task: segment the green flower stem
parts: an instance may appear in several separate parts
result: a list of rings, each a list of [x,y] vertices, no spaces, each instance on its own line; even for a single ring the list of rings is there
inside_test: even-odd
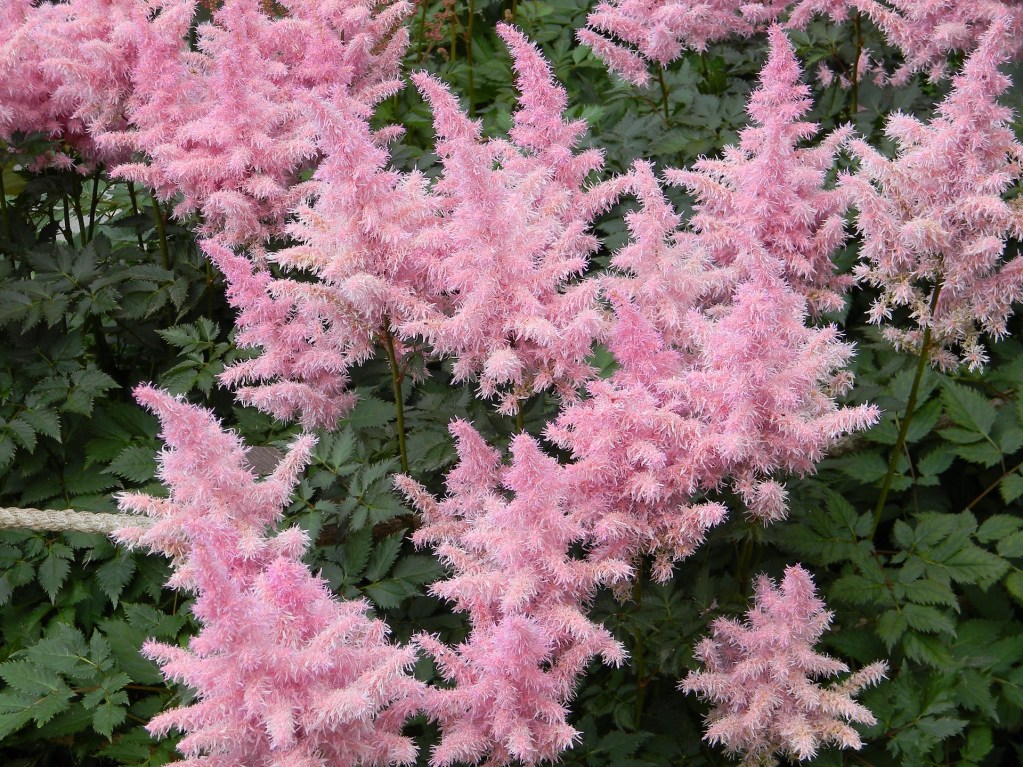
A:
[[[91,242],[94,236],[99,195],[100,171],[98,168],[93,177],[93,185],[90,204],[90,208],[87,241]]]
[[[154,194],[151,194],[151,203],[160,246],[161,257],[163,268],[169,271],[171,268],[169,250],[166,234],[165,220],[157,199]]]
[[[873,538],[879,526],[886,502],[894,477],[896,466],[904,448],[909,427],[915,412],[920,384],[927,366],[932,340],[932,335],[930,321],[934,314],[942,286],[939,281],[933,292],[928,315],[928,324],[925,329],[919,359],[910,392],[905,413],[901,422],[896,442],[892,450],[886,473],[874,512],[873,524],[870,537]]]
[[[2,223],[4,238],[10,241],[11,237],[11,229],[6,198],[6,194],[3,181],[3,167],[0,167],[0,216],[2,216]]]
[[[133,216],[137,217],[139,214],[139,210],[134,183],[128,180],[127,184],[127,188],[132,207]],[[141,233],[137,233],[137,240],[140,250],[145,250],[144,244]]]
[[[384,332],[385,348],[389,360],[392,382],[392,386],[395,399],[396,414],[400,459],[402,472],[407,474],[409,470],[405,434],[403,404],[401,387],[403,375],[399,370],[394,347],[393,336],[389,327],[389,321],[385,320]]]
[[[669,95],[667,86],[665,81],[662,67],[657,67],[657,76],[661,93],[661,104],[666,125],[668,128],[672,128],[669,109]]]

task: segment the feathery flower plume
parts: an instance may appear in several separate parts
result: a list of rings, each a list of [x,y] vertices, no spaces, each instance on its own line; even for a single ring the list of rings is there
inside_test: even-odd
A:
[[[11,143],[15,134],[42,133],[61,144],[59,148],[43,156],[38,163],[69,168],[76,160],[67,152],[74,149],[85,161],[84,171],[94,164],[123,161],[129,153],[97,144],[96,136],[108,130],[124,128],[125,110],[133,88],[132,77],[139,53],[134,44],[137,30],[149,23],[148,17],[166,4],[153,0],[77,0],[59,3],[36,3],[31,0],[5,0],[0,6],[0,22],[6,33],[0,44],[0,141]],[[170,38],[176,42],[187,29],[186,23]]]
[[[455,611],[467,613],[472,630],[467,640],[451,649],[425,634],[417,641],[435,659],[442,675],[454,685],[450,688],[431,688],[426,695],[425,711],[441,725],[442,737],[430,760],[438,767],[464,762],[506,765],[516,760],[529,765],[554,759],[579,736],[566,722],[566,702],[571,698],[577,678],[596,654],[615,666],[624,660],[624,651],[605,629],[589,621],[583,609],[599,585],[624,577],[629,568],[618,562],[595,563],[572,557],[568,551],[586,535],[566,512],[571,502],[562,465],[543,454],[535,440],[521,433],[512,440],[512,466],[502,467],[500,456],[463,420],[451,424],[460,460],[447,479],[448,496],[438,502],[406,475],[395,482],[423,514],[424,524],[413,536],[418,545],[432,544],[452,575],[430,587],[433,593],[454,603]]]
[[[884,3],[873,0],[857,0],[858,4],[884,34],[889,43],[899,48],[905,59],[890,78],[891,84],[898,86],[903,85],[917,72],[926,72],[930,80],[939,80],[947,75],[948,53],[952,51],[973,51],[990,28],[1005,21],[1017,29],[1023,22],[1023,6],[1013,0],[888,0]],[[1004,38],[1003,42],[1009,54],[1018,54],[1022,47],[1017,38]]]
[[[1011,29],[1004,19],[992,26],[953,81],[953,89],[938,107],[936,117],[927,125],[908,115],[896,114],[889,119],[885,133],[900,146],[898,154],[890,160],[861,140],[849,142],[850,151],[860,160],[860,171],[843,179],[859,210],[857,225],[863,237],[862,260],[855,276],[881,290],[870,316],[879,325],[891,319],[894,311],[907,310],[916,326],[912,331],[886,326],[885,335],[898,349],[918,353],[926,346],[932,364],[947,371],[964,362],[972,369],[981,368],[988,358],[980,335],[987,333],[997,338],[1005,334],[1013,303],[1023,298],[1023,258],[1003,259],[1007,237],[1023,238],[1023,212],[1008,205],[1000,195],[1023,174],[1023,146],[1016,139],[1010,125],[1012,112],[996,102],[1011,83],[997,68],[1006,60],[1005,44]]]
[[[586,126],[585,121],[563,121],[567,98],[538,49],[513,27],[501,24],[497,31],[511,49],[521,95],[509,139],[481,139],[479,123],[462,112],[450,90],[426,73],[413,74],[413,80],[433,107],[443,174],[434,188],[443,216],[419,236],[432,252],[444,254],[429,266],[435,293],[445,296],[443,308],[402,327],[403,334],[425,336],[437,354],[455,356],[455,380],[478,377],[481,396],[489,398],[502,391],[501,412],[514,413],[521,400],[555,385],[568,398],[593,371],[583,361],[604,330],[604,318],[596,304],[596,282],[569,283],[587,269],[588,257],[597,247],[597,240],[589,231],[593,218],[612,202],[622,182],[613,180],[586,190],[585,177],[603,165],[599,151],[573,152]]]
[[[244,445],[234,434],[224,431],[212,414],[149,387],[139,387],[135,398],[158,415],[168,447],[160,457],[160,476],[171,492],[167,499],[130,493],[120,496],[121,510],[147,514],[157,520],[151,528],[124,527],[117,536],[122,542],[170,555],[175,571],[168,585],[197,594],[193,612],[203,627],[186,649],[149,641],[142,652],[159,663],[167,676],[196,690],[197,702],[159,714],[147,727],[154,735],[177,729],[186,733],[178,747],[185,756],[182,767],[311,767],[412,764],[416,747],[400,733],[405,720],[419,710],[422,688],[408,673],[415,660],[414,648],[390,645],[385,624],[369,617],[365,601],[337,601],[323,580],[312,575],[301,561],[309,540],[297,527],[271,536],[313,446],[313,437],[301,436],[271,475],[259,482],[245,465]]]
[[[845,242],[844,217],[849,203],[846,190],[826,188],[825,183],[840,144],[852,133],[849,128],[838,129],[814,147],[798,148],[817,133],[817,125],[802,120],[812,106],[809,87],[801,82],[801,68],[785,32],[776,24],[769,29],[769,57],[760,75],[760,86],[751,94],[747,110],[752,123],[741,131],[738,146],[726,146],[720,159],[701,158],[690,172],[670,169],[664,175],[672,183],[686,186],[699,202],[691,225],[710,246],[714,263],[729,265],[741,247],[743,233],[758,239],[783,264],[785,277],[792,288],[804,296],[814,314],[842,309],[844,294],[853,280],[834,274],[833,254]]]
[[[224,242],[210,240],[203,244],[206,253],[228,277],[228,298],[238,311],[239,345],[263,350],[261,356],[231,365],[220,377],[225,385],[236,386],[238,399],[283,419],[299,416],[303,425],[331,427],[355,404],[354,395],[346,391],[349,370],[374,355],[384,335],[393,334],[400,323],[422,315],[433,300],[427,280],[428,259],[414,240],[435,214],[436,206],[422,173],[402,173],[389,169],[386,142],[393,131],[373,132],[369,123],[373,107],[352,99],[340,105],[309,99],[307,119],[316,124],[316,148],[323,160],[304,191],[311,196],[292,211],[294,218],[285,228],[295,245],[250,260],[233,254]],[[271,277],[265,266],[268,259],[293,272],[313,274],[316,280]],[[395,345],[399,359],[406,351],[399,340]]]
[[[751,2],[747,0],[603,0],[587,18],[587,26],[576,34],[578,39],[592,50],[613,71],[637,85],[646,85],[650,80],[648,67],[650,63],[663,67],[680,57],[685,49],[703,51],[709,44],[734,36],[747,36],[759,30],[763,25],[777,21],[788,11],[791,26],[804,27],[815,14],[825,14],[837,22],[847,17],[850,7],[870,0],[799,0],[795,3],[778,0]]]
[[[197,30],[197,50],[192,51],[183,39],[173,56],[149,44],[164,20],[158,16],[151,25],[142,25],[137,33],[140,54],[129,115],[132,129],[104,135],[101,142],[143,153],[147,160],[118,166],[113,174],[148,185],[164,200],[180,194],[174,213],[181,218],[197,210],[203,217],[198,231],[230,245],[260,242],[279,233],[286,215],[304,196],[299,172],[314,167],[319,157],[317,122],[308,105],[314,98],[345,108],[351,100],[361,102],[365,110],[399,86],[398,74],[408,32],[398,24],[411,6],[401,0],[380,6],[371,2],[354,1],[281,0],[282,16],[271,16],[261,0],[225,0]]]
[[[887,667],[884,662],[874,663],[827,687],[815,681],[850,671],[844,663],[815,652],[813,648],[830,624],[833,616],[818,597],[810,574],[798,565],[787,568],[779,587],[765,575],[758,578],[754,603],[743,622],[721,617],[713,622],[711,634],[696,645],[695,655],[705,668],[689,673],[680,686],[685,692],[698,694],[713,703],[706,720],[705,741],[723,745],[727,753],[742,755],[742,765],[750,767],[773,763],[775,754],[798,760],[812,759],[822,745],[859,749],[863,743],[851,723],[876,724],[876,720],[869,710],[853,699],[858,692],[883,680]]]

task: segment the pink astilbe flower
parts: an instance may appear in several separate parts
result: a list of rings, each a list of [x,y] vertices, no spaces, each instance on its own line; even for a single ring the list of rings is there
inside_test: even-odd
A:
[[[815,147],[797,148],[816,134],[817,125],[802,120],[812,106],[809,87],[801,82],[801,70],[789,40],[777,24],[769,30],[770,51],[757,88],[750,97],[747,109],[752,123],[740,132],[738,145],[725,147],[722,159],[699,159],[690,171],[668,170],[665,175],[670,182],[686,186],[699,202],[691,224],[711,251],[713,262],[726,266],[744,246],[744,236],[758,239],[783,265],[785,278],[794,290],[803,295],[815,313],[841,309],[852,278],[836,275],[832,255],[845,241],[844,219],[849,200],[846,190],[825,188],[826,176],[832,167],[839,144],[851,134],[848,128],[833,132]]]
[[[748,36],[766,24],[777,21],[788,11],[790,25],[802,28],[817,14],[825,14],[837,22],[847,17],[851,8],[869,0],[767,0],[758,3],[747,0],[603,0],[587,18],[587,26],[577,33],[577,38],[591,49],[613,71],[637,85],[646,85],[649,81],[648,63],[663,67],[680,57],[685,49],[704,50],[709,44],[735,36]]]
[[[946,77],[948,53],[952,51],[972,51],[990,27],[1005,20],[1017,29],[1023,22],[1023,6],[1016,0],[886,0],[882,3],[875,0],[857,0],[859,6],[882,31],[889,42],[900,49],[904,55],[904,60],[891,77],[891,83],[897,86],[905,84],[913,74],[924,70],[933,81]],[[1010,53],[1018,53],[1021,49],[1019,39],[1010,38],[1003,41]]]
[[[176,728],[186,734],[177,747],[187,757],[178,764],[196,767],[319,767],[412,764],[417,750],[400,731],[406,719],[419,710],[422,687],[408,673],[415,660],[414,648],[390,645],[385,624],[368,616],[369,605],[363,601],[338,602],[322,579],[312,575],[300,560],[309,542],[304,532],[295,528],[271,535],[314,445],[311,436],[300,437],[269,478],[259,482],[245,466],[244,445],[209,413],[156,390],[140,386],[135,397],[160,417],[168,449],[160,457],[160,476],[171,492],[166,499],[131,493],[120,497],[121,510],[147,514],[156,520],[152,528],[124,527],[118,538],[171,556],[175,571],[168,585],[196,593],[193,612],[203,627],[186,649],[149,641],[143,653],[158,662],[166,676],[189,686],[197,695],[196,702],[157,715],[147,728],[156,735]]]
[[[853,698],[859,691],[884,679],[887,664],[877,661],[843,680],[823,687],[817,680],[850,671],[844,663],[814,651],[814,647],[830,624],[833,616],[816,594],[811,575],[798,565],[787,568],[780,587],[764,575],[757,580],[754,604],[742,622],[722,617],[713,622],[711,634],[698,643],[694,656],[704,664],[703,670],[690,672],[680,686],[686,693],[697,693],[711,702],[712,708],[707,717],[705,739],[711,743],[723,745],[727,753],[742,755],[742,764],[749,767],[774,763],[776,755],[799,760],[811,759],[822,745],[859,749],[863,743],[851,723],[876,724],[873,714]]]
[[[129,130],[102,137],[109,145],[129,147],[146,155],[146,161],[119,166],[113,173],[151,186],[163,199],[180,196],[174,214],[181,217],[198,210],[202,215],[200,233],[215,236],[228,245],[260,241],[279,233],[285,217],[304,195],[299,172],[314,166],[319,157],[317,121],[309,102],[319,99],[346,109],[353,100],[370,112],[374,103],[401,86],[397,76],[408,33],[398,23],[411,7],[400,0],[382,5],[359,1],[282,0],[282,16],[270,16],[261,0],[227,0],[214,11],[212,21],[197,27],[198,50],[191,51],[183,40],[174,55],[149,47],[150,38],[162,19],[138,30],[138,45],[143,52],[136,70]]]
[[[223,374],[220,381],[237,389],[239,399],[283,419],[299,416],[304,425],[330,427],[354,405],[354,396],[346,391],[349,370],[369,358],[402,323],[421,317],[436,300],[427,281],[429,260],[414,239],[433,219],[437,207],[420,172],[401,173],[388,168],[387,134],[374,133],[369,124],[371,109],[350,101],[343,110],[322,101],[310,101],[308,119],[316,121],[316,145],[323,158],[306,191],[313,196],[299,205],[285,230],[297,244],[264,256],[288,270],[315,275],[316,280],[271,277],[264,265],[255,269],[220,243],[208,242],[204,249],[228,277],[228,298],[238,310],[239,345],[263,350],[260,357],[231,365]],[[399,359],[408,349],[392,339]]]
[[[521,95],[509,139],[481,139],[479,122],[468,119],[447,87],[423,72],[412,77],[433,108],[443,175],[434,187],[443,216],[420,236],[433,252],[442,254],[429,266],[435,293],[446,297],[443,307],[419,321],[404,325],[403,333],[426,337],[437,354],[455,356],[455,381],[477,377],[482,397],[503,393],[501,412],[514,413],[522,399],[556,385],[567,397],[593,372],[584,360],[604,329],[604,318],[596,304],[596,281],[569,284],[572,278],[583,273],[598,242],[589,231],[593,218],[612,202],[621,182],[613,180],[586,190],[585,177],[602,166],[602,156],[596,149],[577,153],[572,151],[586,127],[585,120],[563,121],[567,98],[538,49],[511,26],[498,25],[498,33],[510,47]]]
[[[456,420],[452,426],[460,461],[447,478],[448,495],[438,503],[407,476],[396,482],[423,514],[424,526],[413,536],[418,545],[432,544],[453,575],[431,586],[432,593],[454,602],[455,611],[467,613],[472,631],[466,641],[450,649],[431,636],[419,636],[418,643],[435,659],[441,673],[454,686],[429,690],[424,710],[441,725],[442,737],[430,760],[436,766],[464,762],[504,765],[517,760],[530,765],[555,758],[579,736],[566,722],[566,708],[578,676],[596,654],[615,666],[624,660],[624,651],[605,629],[589,621],[583,610],[599,585],[624,577],[629,567],[619,562],[596,563],[571,557],[570,548],[584,538],[584,532],[565,511],[571,503],[563,467],[542,453],[534,439],[522,434],[512,440],[512,466],[502,467],[499,452],[489,447],[468,423]]]
[[[919,353],[926,343],[932,364],[947,370],[965,362],[972,370],[981,367],[987,358],[980,334],[1004,335],[1013,303],[1023,298],[1023,259],[1002,260],[1007,237],[1023,237],[1023,211],[1002,201],[1001,194],[1022,175],[1023,149],[1010,128],[1012,113],[996,101],[1009,87],[1010,79],[997,70],[1006,57],[1004,45],[1010,28],[1003,22],[992,27],[956,77],[951,90],[928,125],[901,113],[889,118],[886,132],[899,146],[898,155],[889,160],[863,141],[852,141],[849,148],[860,161],[860,171],[844,180],[859,208],[857,223],[863,237],[863,263],[856,269],[857,278],[882,290],[871,311],[872,322],[883,323],[904,306],[917,327],[909,330],[888,326],[884,334],[899,349]]]
[[[96,134],[123,127],[125,107],[133,89],[132,76],[138,52],[134,44],[135,30],[148,24],[148,16],[158,10],[162,3],[143,0],[79,0],[57,3],[34,3],[29,0],[5,0],[0,5],[0,21],[6,33],[0,45],[0,141],[10,143],[14,134],[40,132],[61,143],[61,148],[42,157],[37,163],[69,167],[75,160],[66,152],[73,149],[85,159],[87,166],[124,160],[126,152],[97,145]]]

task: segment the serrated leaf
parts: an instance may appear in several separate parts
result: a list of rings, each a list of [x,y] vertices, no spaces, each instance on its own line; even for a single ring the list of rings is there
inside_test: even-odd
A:
[[[356,429],[384,426],[396,417],[395,405],[371,396],[367,396],[360,399],[346,419],[347,424]]]
[[[1010,558],[1014,558],[1023,556],[1023,531],[1018,531],[1001,539],[997,545],[997,551],[1000,556]]]
[[[130,581],[136,570],[135,559],[123,552],[119,552],[115,557],[105,562],[97,568],[95,576],[101,590],[111,601],[114,607],[117,607],[119,597],[124,588]]]
[[[985,543],[999,540],[1023,528],[1023,519],[1012,515],[1004,514],[995,514],[983,522],[976,533],[976,537],[980,542]]]
[[[894,610],[888,610],[880,616],[877,623],[876,630],[879,637],[884,641],[890,650],[899,640],[908,628],[908,621],[902,612]]]
[[[390,535],[375,544],[364,577],[371,582],[379,581],[385,576],[395,562],[405,536],[405,532],[401,531]]]
[[[1023,493],[1023,477],[1014,472],[1005,476],[999,484],[1000,493],[1004,501],[1008,504],[1017,500]]]
[[[905,604],[902,609],[907,622],[913,629],[927,633],[939,633],[954,636],[956,632],[954,621],[936,608],[930,606],[918,604]]]
[[[978,432],[984,435],[988,435],[997,417],[997,411],[988,399],[974,389],[951,381],[945,380],[942,396],[947,414],[956,424],[969,431]]]
[[[56,596],[64,582],[70,570],[70,564],[66,559],[54,553],[52,549],[38,566],[38,577],[40,583],[52,602],[56,602]]]
[[[389,579],[366,585],[362,590],[381,608],[390,609],[398,607],[407,597],[411,595],[408,585],[398,581]],[[413,589],[411,593],[415,593]]]
[[[152,480],[156,476],[157,466],[155,453],[153,449],[135,445],[131,445],[123,449],[103,472],[112,474],[133,482],[142,483]]]
[[[1023,571],[1018,570],[1009,574],[1004,583],[1010,594],[1021,604],[1023,604]]]
[[[344,543],[344,561],[342,565],[350,582],[360,579],[366,567],[373,548],[372,531],[369,527],[350,532]]]
[[[872,452],[857,453],[834,460],[833,464],[847,475],[861,482],[866,483],[877,481],[884,477],[887,472],[887,463],[878,453]]]
[[[970,583],[985,586],[994,582],[1001,578],[1009,567],[1008,563],[996,555],[970,544],[954,554],[942,563],[953,580],[959,583]]]
[[[395,566],[391,574],[392,578],[409,582],[418,585],[428,584],[440,578],[444,573],[443,567],[434,557],[413,554],[403,557]]]

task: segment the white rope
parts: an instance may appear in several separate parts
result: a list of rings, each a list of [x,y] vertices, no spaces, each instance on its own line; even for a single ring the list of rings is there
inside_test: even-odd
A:
[[[31,508],[0,508],[0,528],[26,528],[36,530],[69,531],[110,534],[125,526],[148,527],[154,522],[150,517],[111,513],[98,513],[69,510],[43,510]]]

